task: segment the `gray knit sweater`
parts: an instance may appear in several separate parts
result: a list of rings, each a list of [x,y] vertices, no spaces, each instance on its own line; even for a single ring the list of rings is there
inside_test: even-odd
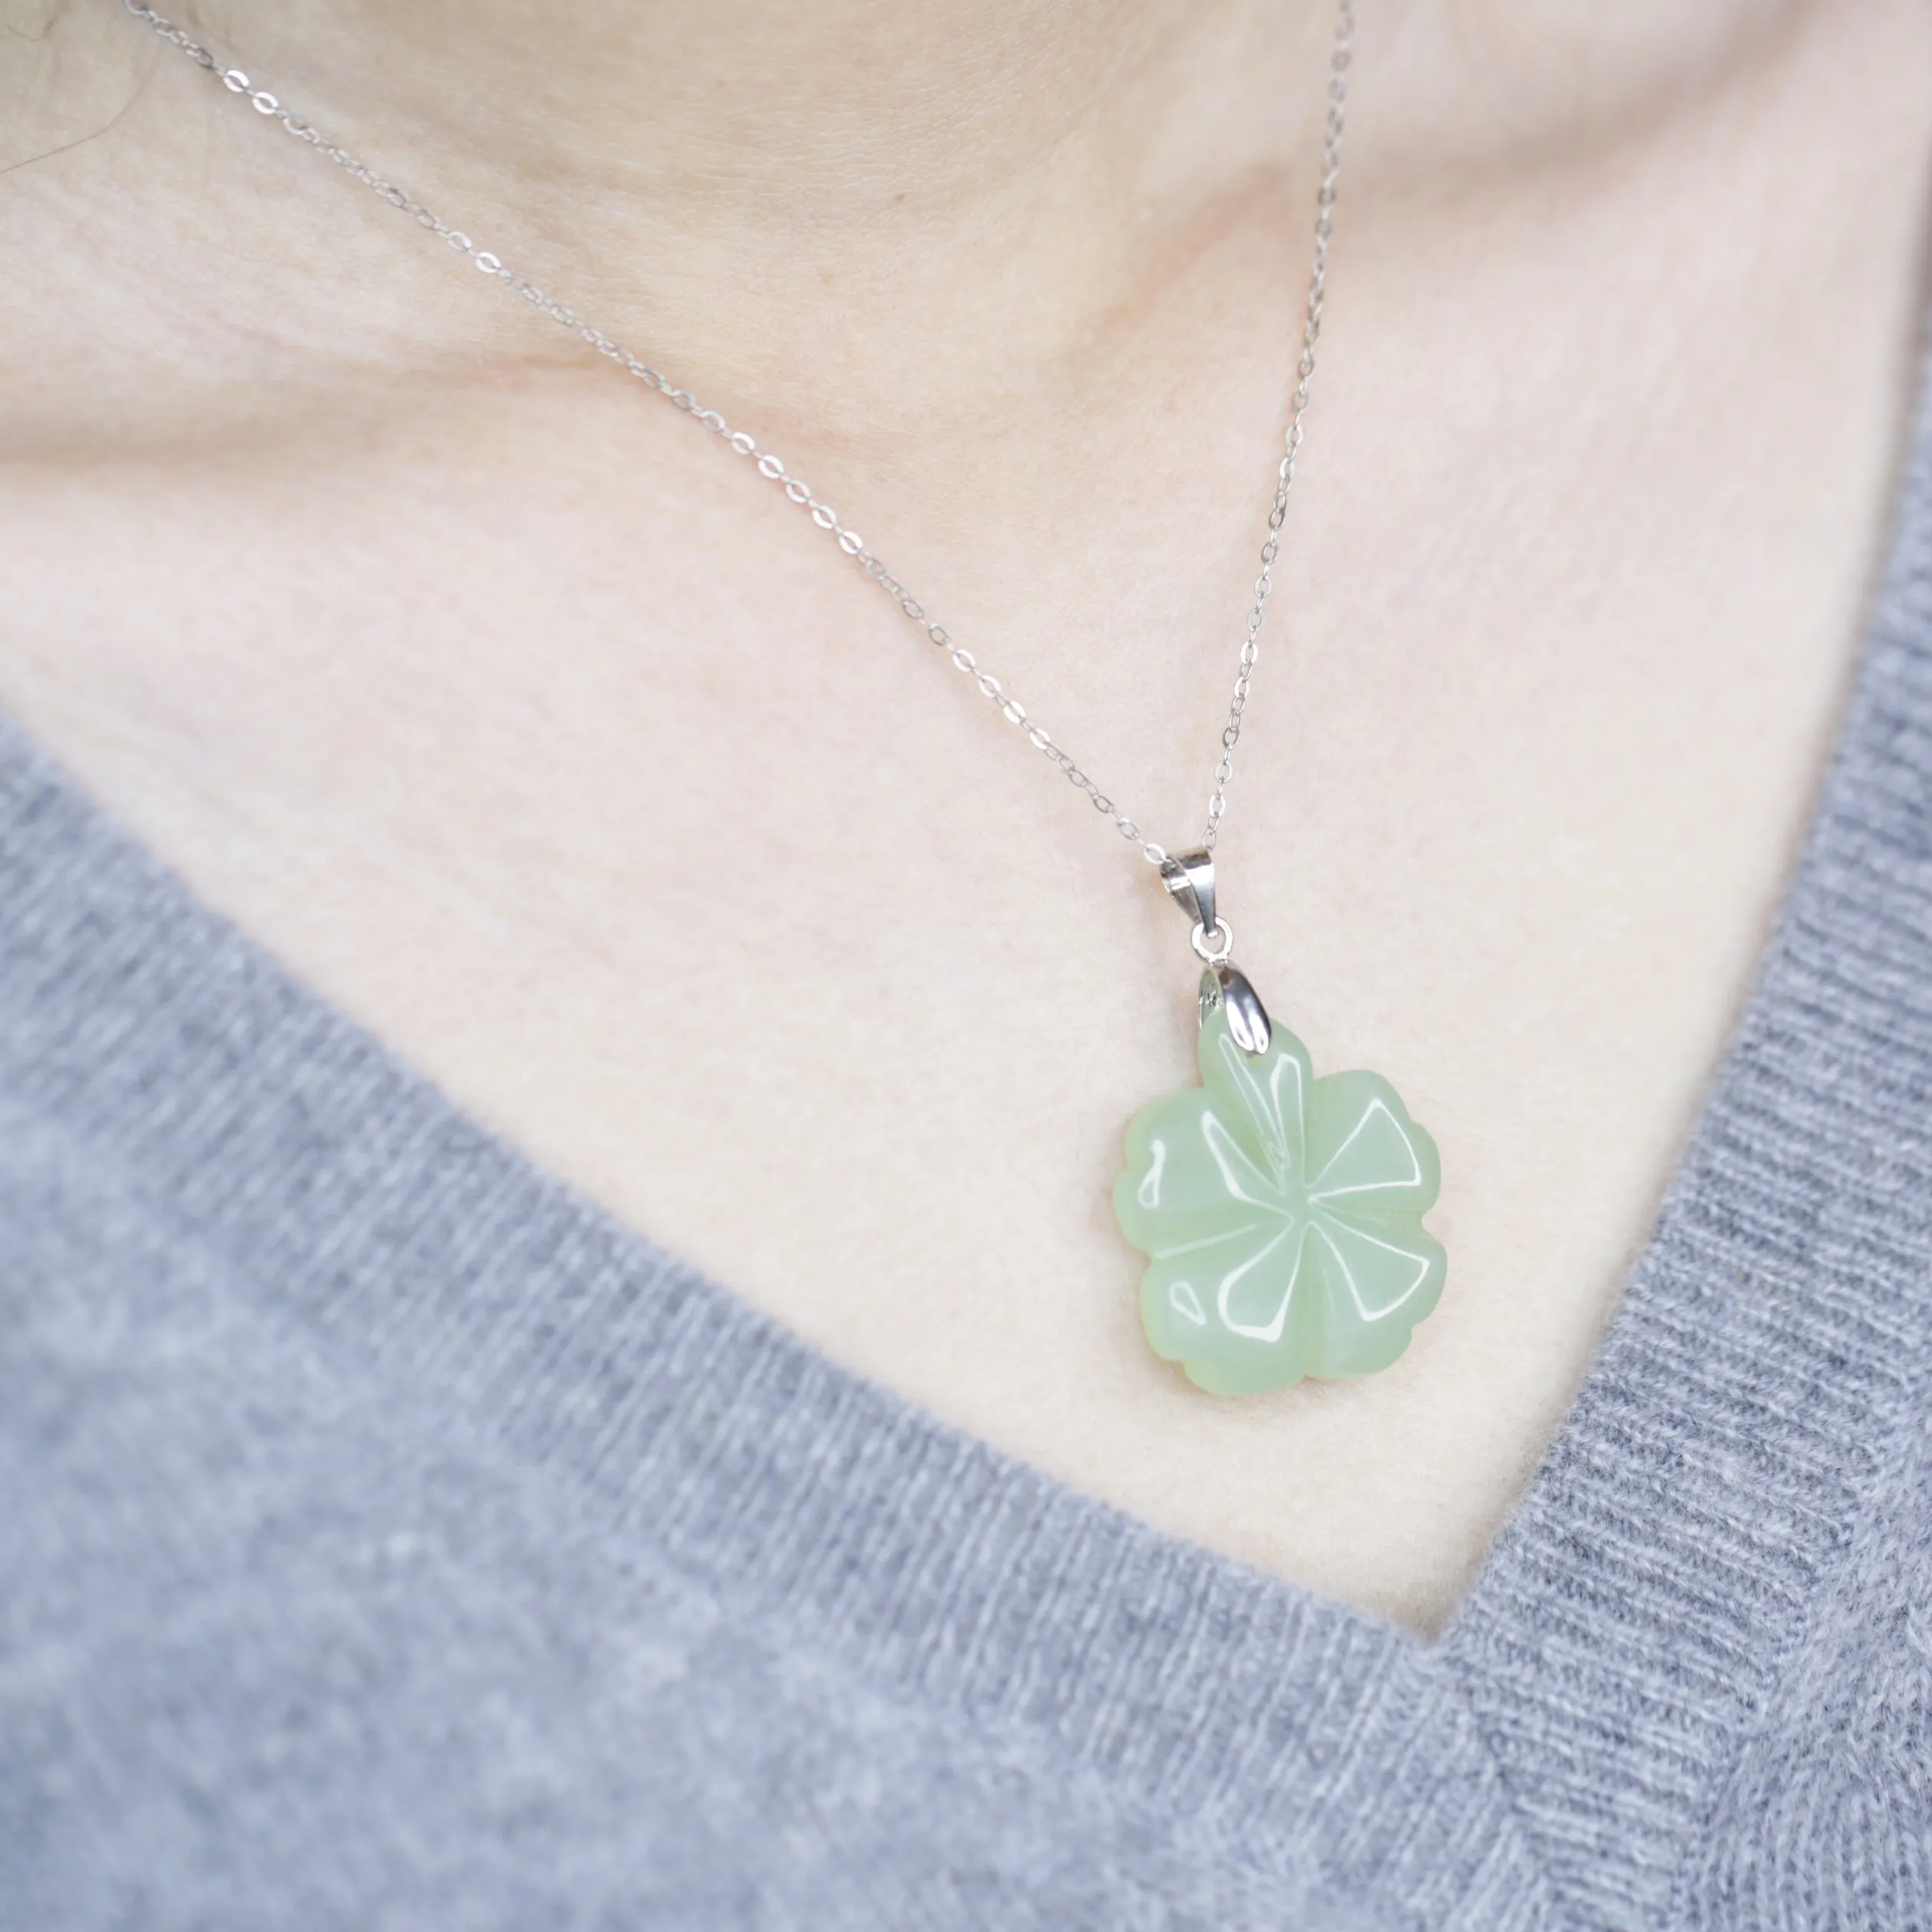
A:
[[[289,979],[123,837],[28,746],[0,730],[0,1926],[17,1928],[685,1929],[1613,1927],[1932,1928],[1932,434],[1905,479],[1894,556],[1807,854],[1708,1107],[1584,1392],[1463,1611],[1434,1644],[1161,1536],[1008,1461],[840,1370],[532,1168]]]

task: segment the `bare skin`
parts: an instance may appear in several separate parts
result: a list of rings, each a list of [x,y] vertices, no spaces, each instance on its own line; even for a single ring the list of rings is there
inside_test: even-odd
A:
[[[1181,925],[1144,866],[768,485],[162,49],[108,0],[1,0],[0,365],[0,703],[214,903],[532,1158],[844,1361],[1085,1491],[1288,1579],[1431,1632],[1453,1610],[1574,1392],[1724,1044],[1796,853],[1853,663],[1908,410],[1932,131],[1932,10],[1922,2],[1366,9],[1324,353],[1286,563],[1223,845],[1225,899],[1244,964],[1323,1069],[1370,1064],[1389,1075],[1443,1148],[1448,1291],[1399,1366],[1373,1380],[1215,1402],[1147,1356],[1106,1197],[1127,1117],[1191,1075],[1192,976]],[[1274,459],[1308,241],[1326,6],[631,1],[555,8],[309,0],[264,17],[210,5],[183,23],[777,447],[1165,842],[1197,829]]]

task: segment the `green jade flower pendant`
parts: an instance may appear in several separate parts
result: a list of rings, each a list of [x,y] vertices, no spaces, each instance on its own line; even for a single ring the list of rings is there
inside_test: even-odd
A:
[[[1150,1257],[1139,1293],[1148,1342],[1205,1391],[1227,1395],[1261,1392],[1301,1380],[1363,1376],[1392,1364],[1439,1297],[1445,1276],[1445,1251],[1421,1224],[1440,1187],[1438,1151],[1386,1080],[1370,1072],[1342,1072],[1316,1079],[1303,1043],[1271,1023],[1244,976],[1228,963],[1232,933],[1214,915],[1211,859],[1202,850],[1166,861],[1163,881],[1194,920],[1194,947],[1208,966],[1200,989],[1199,1086],[1156,1100],[1136,1115],[1126,1132],[1126,1165],[1115,1187],[1115,1214],[1126,1240]]]

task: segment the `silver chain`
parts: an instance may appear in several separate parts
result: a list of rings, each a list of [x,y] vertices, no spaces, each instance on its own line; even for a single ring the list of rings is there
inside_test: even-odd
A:
[[[1211,851],[1217,843],[1257,657],[1259,635],[1273,583],[1273,573],[1300,451],[1322,323],[1333,213],[1337,197],[1354,22],[1352,0],[1339,0],[1330,61],[1320,184],[1300,352],[1273,504],[1227,716],[1221,735],[1222,752],[1215,768],[1203,844]]]
[[[126,10],[241,97],[494,278],[662,397],[775,484],[895,600],[902,610],[1025,738],[1151,862],[1158,866],[1168,857],[1028,712],[998,678],[981,668],[974,653],[960,646],[850,527],[774,454],[759,451],[755,440],[522,275],[299,117],[239,69],[225,68],[206,48],[140,0],[122,0]],[[1354,24],[1353,0],[1338,0],[1326,94],[1327,105],[1313,250],[1297,375],[1261,560],[1214,779],[1204,843],[1210,850],[1217,841],[1258,653],[1258,644],[1303,430],[1321,325],[1333,210],[1336,199]]]

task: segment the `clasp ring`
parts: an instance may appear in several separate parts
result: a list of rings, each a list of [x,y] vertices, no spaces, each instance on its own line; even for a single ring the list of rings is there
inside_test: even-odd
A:
[[[1224,919],[1217,918],[1211,929],[1202,922],[1196,921],[1191,934],[1191,943],[1197,956],[1208,966],[1218,967],[1226,963],[1231,955],[1234,943],[1231,928]]]

